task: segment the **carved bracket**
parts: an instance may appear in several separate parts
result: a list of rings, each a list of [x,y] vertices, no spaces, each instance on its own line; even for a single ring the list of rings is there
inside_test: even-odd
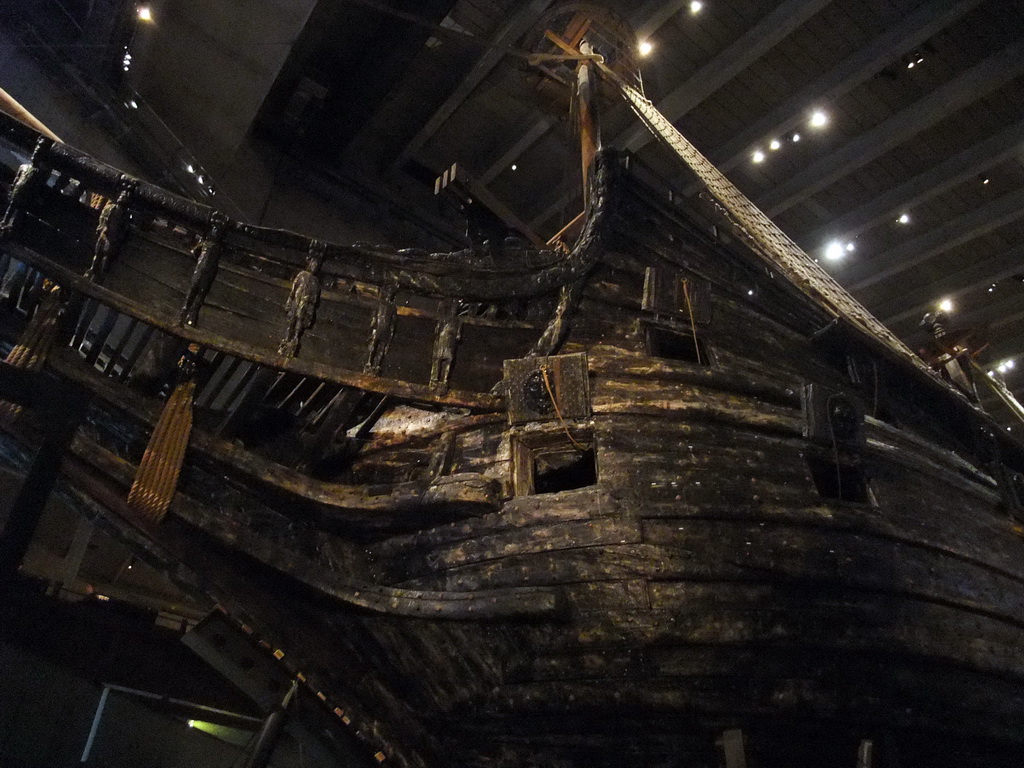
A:
[[[218,211],[211,211],[208,230],[206,234],[193,249],[193,253],[198,259],[192,276],[188,293],[179,317],[179,323],[183,325],[194,325],[198,317],[200,309],[215,279],[220,255],[221,243],[228,220],[226,216]]]
[[[281,355],[292,358],[297,354],[302,335],[315,322],[316,310],[320,298],[321,288],[319,273],[326,255],[326,243],[318,240],[311,240],[306,268],[297,273],[293,281],[286,307],[288,326],[278,350]]]
[[[137,185],[137,180],[123,174],[116,199],[108,199],[102,208],[96,228],[96,236],[92,261],[84,276],[95,282],[100,282],[106,273],[111,259],[117,255],[127,235],[130,218],[129,206],[131,197]]]
[[[41,136],[36,142],[30,162],[20,166],[11,185],[5,211],[0,223],[0,238],[6,238],[12,234],[22,211],[28,203],[41,189],[45,183],[49,170],[44,164],[44,158],[54,143],[51,139]]]

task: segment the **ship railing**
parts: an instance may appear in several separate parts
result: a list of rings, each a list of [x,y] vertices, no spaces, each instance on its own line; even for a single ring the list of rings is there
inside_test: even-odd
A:
[[[436,259],[425,253],[403,253],[382,248],[331,246],[291,233],[257,228],[225,220],[214,211],[131,179],[57,144],[36,155],[36,178],[9,194],[3,229],[5,261],[7,282],[30,298],[40,285],[27,285],[19,270],[29,267],[87,299],[180,339],[286,372],[328,380],[336,384],[421,401],[484,410],[498,408],[502,401],[489,392],[500,379],[502,359],[527,353],[540,335],[546,317],[517,317],[514,302],[539,290],[529,270],[547,271],[548,282],[538,292],[556,292],[561,280],[550,280],[550,268],[565,260],[556,252],[524,252],[519,263],[474,265],[475,254],[458,254]],[[24,153],[37,134],[8,123],[5,136]],[[130,338],[115,337],[112,347],[134,348]]]

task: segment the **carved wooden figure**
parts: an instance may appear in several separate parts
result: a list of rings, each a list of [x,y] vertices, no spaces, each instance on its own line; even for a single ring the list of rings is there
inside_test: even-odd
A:
[[[212,285],[217,271],[221,242],[228,219],[217,211],[211,215],[209,230],[193,250],[197,260],[183,307],[178,321],[183,325],[194,325],[198,317],[202,304]]]
[[[288,357],[293,357],[297,354],[303,332],[314,324],[321,288],[319,273],[326,254],[326,244],[320,241],[312,241],[306,267],[295,276],[286,305],[288,320],[288,326],[278,350],[279,354]]]

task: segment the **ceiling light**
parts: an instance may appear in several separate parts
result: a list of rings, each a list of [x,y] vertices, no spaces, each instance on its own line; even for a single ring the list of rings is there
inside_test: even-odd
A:
[[[853,252],[855,249],[855,244],[852,242],[848,242],[845,247],[846,251],[849,252]]]
[[[648,41],[640,42],[638,49],[640,56],[645,57],[651,53],[653,49],[653,45]]]
[[[827,245],[825,252],[825,257],[830,260],[834,261],[843,258],[845,251],[843,244],[837,241],[833,241]]]
[[[703,7],[703,3],[699,0],[692,0],[690,4],[690,9],[691,13],[696,14],[701,11]]]
[[[517,164],[512,164],[511,167],[512,172],[517,170]]]
[[[938,304],[938,308],[942,311],[948,313],[953,311],[954,307],[953,302],[949,299],[944,299]]]
[[[760,163],[764,161],[765,157],[764,152],[760,150],[756,150],[752,156],[752,161],[755,163]]]
[[[131,99],[130,101],[129,99],[128,105],[133,109],[138,109],[138,104],[135,99]]]
[[[137,8],[137,17],[141,20],[147,22],[153,21],[153,18],[151,8],[147,5],[142,5]]]
[[[910,223],[910,216],[906,213],[902,213],[898,219],[898,223],[906,225]]]
[[[1005,361],[1004,365],[1005,365],[1007,369],[1012,369],[1016,366],[1014,360],[1010,359],[1010,360]]]
[[[912,69],[915,65],[915,63],[914,61],[910,61],[909,63],[908,61],[907,67],[908,69]]]
[[[769,146],[772,151],[777,150],[782,146],[778,139],[774,139],[770,142]]]
[[[799,133],[794,133],[791,140],[794,142],[799,142],[801,138]]]
[[[981,183],[985,185],[989,184],[990,183],[990,179],[988,177],[984,177]]]
[[[919,56],[916,60],[917,65],[918,64],[923,63],[924,60],[923,57]]]
[[[751,289],[752,290],[748,290],[748,296],[752,296],[754,295],[754,291]]]
[[[817,128],[824,127],[829,121],[827,114],[820,110],[816,110],[811,116],[809,122],[810,125]]]

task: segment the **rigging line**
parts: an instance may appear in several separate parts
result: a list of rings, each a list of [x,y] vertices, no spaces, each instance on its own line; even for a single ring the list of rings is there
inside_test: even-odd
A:
[[[574,447],[578,450],[582,452],[589,450],[589,446],[585,446],[579,442],[573,437],[557,403],[550,381],[547,367],[543,365],[540,368],[546,389],[557,416],[567,436]]]
[[[689,279],[683,279],[683,290],[684,296],[687,306],[690,322],[692,336],[698,365],[702,365],[700,350],[697,335],[693,309],[689,292]]]

